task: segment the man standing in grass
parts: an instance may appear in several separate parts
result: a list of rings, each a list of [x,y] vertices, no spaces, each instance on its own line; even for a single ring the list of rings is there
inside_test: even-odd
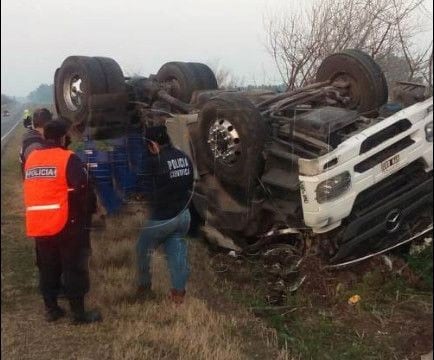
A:
[[[156,248],[162,245],[165,251],[171,278],[172,288],[170,292],[170,297],[175,303],[182,304],[186,293],[185,289],[189,274],[187,247],[185,238],[190,226],[190,219],[189,204],[191,199],[193,186],[193,170],[191,161],[186,154],[174,147],[171,143],[165,126],[157,126],[146,129],[146,137],[150,154],[148,164],[145,169],[147,174],[144,179],[145,199],[149,202],[150,212],[150,218],[142,232],[137,244],[138,269],[139,279],[138,296],[145,298],[152,296],[151,285],[150,263],[152,254]]]
[[[71,151],[65,149],[68,127],[63,121],[49,121],[44,128],[45,146],[41,149],[35,149],[29,155],[25,164],[24,197],[26,212],[26,222],[27,236],[35,238],[36,246],[37,263],[39,270],[40,289],[45,304],[47,321],[54,321],[64,316],[65,312],[58,304],[57,300],[61,282],[62,274],[65,294],[69,301],[73,317],[73,323],[89,323],[101,320],[101,315],[96,311],[84,311],[84,298],[89,289],[89,278],[88,261],[90,253],[90,244],[88,222],[90,214],[95,211],[95,207],[89,208],[89,196],[93,196],[89,188],[86,172],[79,158]]]

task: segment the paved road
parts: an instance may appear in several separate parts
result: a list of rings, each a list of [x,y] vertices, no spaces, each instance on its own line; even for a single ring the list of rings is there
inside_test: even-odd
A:
[[[1,116],[1,154],[3,154],[3,149],[14,129],[22,124],[22,119],[23,113],[25,106],[21,104],[17,104],[12,106],[2,106],[2,115],[5,108],[9,110],[11,116],[5,117]]]
[[[21,121],[24,109],[24,105],[20,104],[9,106],[2,106],[1,127],[1,141],[2,145],[12,131],[15,125],[17,127],[17,123]],[[11,115],[7,117],[3,117],[3,109],[8,109]]]

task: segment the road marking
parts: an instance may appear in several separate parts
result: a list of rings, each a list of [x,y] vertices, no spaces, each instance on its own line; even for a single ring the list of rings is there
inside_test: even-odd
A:
[[[4,139],[5,140],[7,136],[11,135],[10,134],[18,125],[19,124],[21,123],[21,119],[19,120],[18,120],[16,124],[3,136],[1,137],[1,141],[2,143]]]

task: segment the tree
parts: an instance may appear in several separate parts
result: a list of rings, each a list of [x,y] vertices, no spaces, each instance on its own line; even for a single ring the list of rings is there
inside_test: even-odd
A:
[[[7,105],[16,103],[16,102],[15,98],[8,96],[4,94],[1,94],[1,105]]]
[[[233,89],[241,87],[243,84],[243,80],[233,74],[233,72],[224,66],[221,65],[219,60],[217,60],[207,64],[213,71],[217,81],[218,87],[221,89]]]
[[[290,90],[304,85],[314,80],[317,68],[323,59],[328,55],[349,48],[357,48],[365,51],[383,65],[385,71],[389,76],[388,81],[394,81],[394,77],[409,81],[419,78],[429,82],[429,62],[432,55],[432,41],[430,46],[420,51],[414,43],[415,37],[423,31],[420,22],[414,21],[415,13],[423,4],[424,0],[324,0],[315,2],[311,8],[304,8],[298,12],[270,16],[265,19],[267,38],[267,47],[274,60],[282,79]]]
[[[49,104],[53,102],[53,93],[54,89],[53,85],[41,84],[38,88],[30,93],[27,97],[29,101],[37,103],[42,103]]]

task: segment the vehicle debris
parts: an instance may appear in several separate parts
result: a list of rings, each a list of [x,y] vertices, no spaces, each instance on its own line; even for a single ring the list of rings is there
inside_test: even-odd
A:
[[[393,262],[389,256],[385,255],[383,255],[382,258],[383,261],[389,270],[392,271],[393,269]]]
[[[412,245],[409,251],[409,254],[412,256],[419,254],[431,246],[432,246],[432,237],[428,238],[424,238],[423,242],[420,244],[412,244]]]
[[[232,250],[232,251],[229,252],[228,255],[234,258],[237,258],[238,256],[236,252]]]
[[[242,250],[241,248],[234,243],[232,239],[226,236],[225,236],[215,228],[211,226],[205,226],[201,228],[201,229],[204,236],[209,242],[219,246],[223,248],[231,249],[233,250],[229,252],[229,256],[236,257],[236,253],[234,252],[241,252]]]
[[[297,282],[290,287],[288,291],[290,292],[294,292],[298,290],[302,284],[303,284],[307,277],[305,274],[304,276],[300,278]]]
[[[432,351],[429,353],[425,354],[421,356],[421,360],[432,360],[433,358],[433,351]]]
[[[146,137],[146,129],[161,123],[166,125],[174,144],[191,156],[194,161],[196,184],[192,205],[205,223],[203,235],[216,245],[246,255],[265,247],[277,240],[294,246],[304,255],[310,251],[319,251],[337,268],[350,265],[393,249],[417,238],[412,235],[422,231],[432,224],[433,166],[433,100],[421,86],[402,82],[393,95],[394,103],[390,103],[388,85],[380,67],[368,54],[356,49],[348,49],[326,57],[317,72],[316,82],[300,89],[280,93],[267,90],[245,91],[218,89],[214,73],[205,64],[180,62],[165,63],[156,74],[145,77],[125,77],[116,61],[110,58],[69,56],[56,71],[54,78],[56,109],[62,117],[69,120],[77,137],[92,137],[96,139],[114,139],[133,133]]]
[[[338,264],[330,265],[329,265],[324,268],[331,269],[336,269],[341,268],[361,262],[371,258],[385,253],[389,251],[399,247],[412,241],[418,238],[423,235],[424,235],[433,230],[433,226],[432,225],[427,228],[421,232],[408,239],[382,250],[353,260]]]
[[[348,300],[348,304],[351,305],[355,305],[361,301],[361,299],[360,295],[356,295],[358,294],[351,296]]]

